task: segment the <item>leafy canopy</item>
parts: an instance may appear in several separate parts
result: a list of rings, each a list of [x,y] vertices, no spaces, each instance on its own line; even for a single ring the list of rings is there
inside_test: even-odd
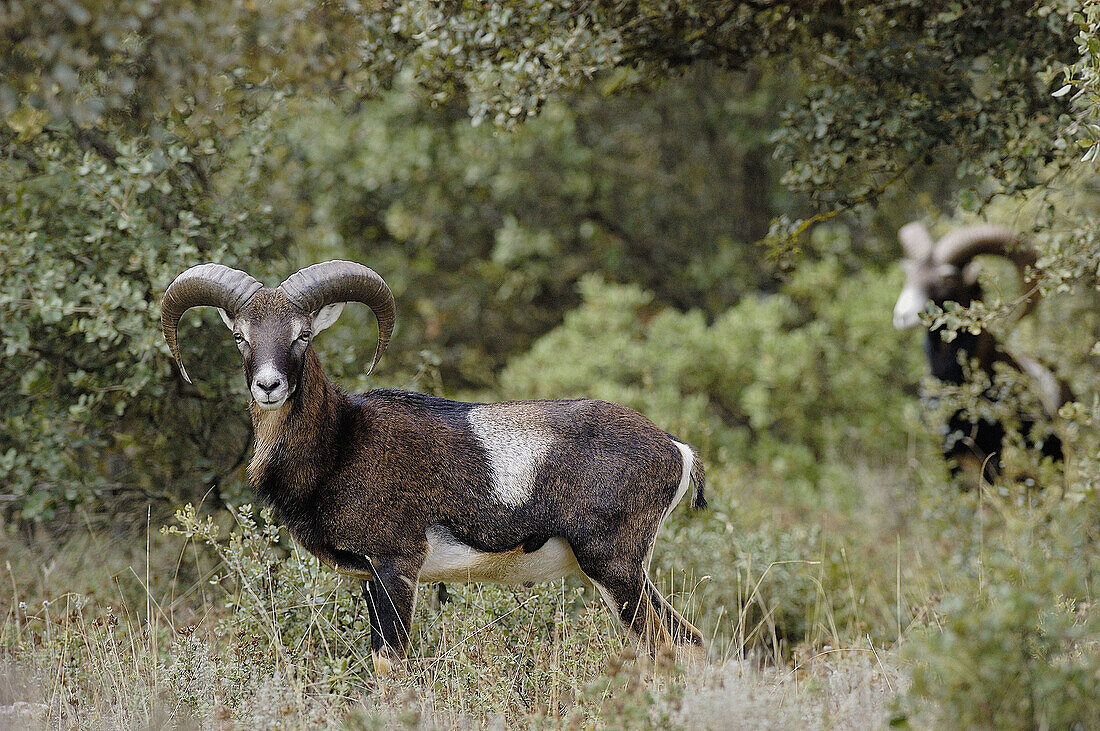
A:
[[[1074,2],[650,2],[227,2],[9,2],[0,14],[0,174],[3,185],[0,321],[6,356],[0,364],[0,468],[8,507],[24,517],[47,517],[56,507],[119,495],[233,494],[250,429],[244,419],[210,417],[240,386],[216,332],[193,328],[183,344],[210,367],[197,392],[182,390],[156,334],[158,293],[184,266],[213,258],[273,278],[325,256],[350,256],[388,264],[408,322],[402,372],[440,370],[449,385],[490,387],[499,368],[560,322],[585,271],[640,285],[679,310],[700,307],[710,328],[748,292],[776,290],[783,274],[752,246],[771,220],[776,242],[842,210],[858,209],[847,249],[882,263],[885,238],[902,218],[956,207],[984,210],[998,194],[1028,194],[1034,201],[1010,223],[1035,234],[1044,292],[1095,288],[1098,248],[1088,204],[1068,190],[1097,143],[1097,9]],[[324,355],[337,377],[353,371],[364,342],[350,332]],[[165,398],[176,393],[191,407],[165,409]],[[732,403],[743,399],[736,383],[721,396]],[[1084,319],[1075,337],[1097,341]]]

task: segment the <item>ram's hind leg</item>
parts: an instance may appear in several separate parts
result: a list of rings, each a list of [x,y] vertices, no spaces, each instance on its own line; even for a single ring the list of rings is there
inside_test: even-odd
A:
[[[649,579],[640,560],[632,562],[617,561],[597,562],[585,561],[579,558],[583,570],[633,639],[655,659],[664,648],[672,650],[678,662],[702,660],[705,655],[702,634],[666,601]]]
[[[702,663],[705,659],[706,653],[702,633],[669,603],[646,575],[645,579],[646,587],[655,616],[661,625],[661,635],[671,641],[671,645],[675,652],[677,662],[684,664]]]

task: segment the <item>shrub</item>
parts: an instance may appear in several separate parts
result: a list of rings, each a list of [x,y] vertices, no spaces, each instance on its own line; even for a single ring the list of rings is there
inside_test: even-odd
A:
[[[110,521],[121,513],[143,514],[150,499],[171,502],[231,482],[251,430],[245,415],[223,419],[222,404],[236,380],[229,349],[211,348],[212,335],[198,330],[182,343],[184,357],[203,365],[201,385],[191,388],[174,374],[159,328],[159,296],[182,268],[208,258],[232,265],[262,253],[273,235],[267,214],[238,199],[239,208],[217,206],[196,178],[194,154],[180,145],[157,149],[135,144],[121,146],[112,162],[82,151],[72,138],[42,134],[27,153],[33,164],[3,166],[0,189],[0,328],[3,350],[0,365],[0,478],[4,485],[4,514],[7,519],[51,521],[56,530],[70,507],[95,505],[90,517]]]
[[[911,699],[932,702],[926,714],[961,727],[1035,728],[1088,728],[1100,717],[1100,618],[1092,599],[1092,589],[1100,573],[1100,558],[1095,549],[1096,506],[1055,504],[1025,511],[987,496],[995,507],[999,507],[1005,524],[987,532],[974,554],[956,564],[953,583],[936,610],[936,622],[917,629],[902,655],[913,663]]]
[[[663,427],[725,463],[749,464],[812,493],[829,474],[828,465],[835,461],[848,465],[860,454],[879,461],[904,450],[910,423],[911,383],[918,381],[922,366],[916,349],[903,347],[888,318],[900,281],[895,274],[868,271],[845,275],[835,258],[804,266],[777,294],[743,300],[708,324],[700,312],[654,311],[651,296],[633,285],[609,284],[594,276],[581,281],[582,306],[567,314],[562,325],[536,342],[528,354],[512,360],[501,375],[501,392],[507,397],[530,398],[585,396],[617,401],[641,411]]]

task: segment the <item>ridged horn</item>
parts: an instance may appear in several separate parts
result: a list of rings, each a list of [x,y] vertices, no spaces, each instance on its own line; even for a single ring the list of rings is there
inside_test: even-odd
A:
[[[161,323],[165,339],[184,379],[191,382],[180,356],[177,339],[177,328],[182,315],[190,308],[198,306],[215,306],[235,315],[264,285],[245,272],[215,263],[208,263],[192,267],[179,275],[168,287],[163,298]]]
[[[1006,227],[990,224],[977,224],[957,229],[942,237],[936,245],[934,256],[937,262],[963,266],[976,256],[988,254],[1002,256],[1024,266],[1035,263],[1034,253],[1021,246],[1021,238],[1014,232]]]
[[[898,233],[898,237],[907,258],[916,261],[926,261],[931,259],[934,251],[934,241],[926,226],[921,221],[913,221],[902,227]]]
[[[339,302],[359,302],[367,305],[374,313],[378,322],[378,338],[374,358],[368,373],[372,372],[388,346],[396,318],[396,308],[392,292],[381,276],[368,267],[351,261],[333,260],[306,267],[287,278],[279,287],[290,301],[306,312],[314,313],[327,305]]]
[[[935,247],[934,258],[936,262],[955,265],[961,268],[978,255],[996,255],[1006,258],[1015,264],[1026,298],[1025,307],[1016,319],[1029,313],[1036,306],[1037,298],[1033,296],[1027,296],[1031,286],[1027,273],[1028,267],[1035,264],[1037,257],[1032,249],[1023,245],[1022,238],[1009,228],[991,224],[976,224],[954,230],[941,238]]]

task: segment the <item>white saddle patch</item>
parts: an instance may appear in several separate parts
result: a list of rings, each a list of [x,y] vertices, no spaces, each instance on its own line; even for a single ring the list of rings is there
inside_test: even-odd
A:
[[[494,495],[506,506],[517,507],[529,500],[538,474],[543,465],[553,437],[538,421],[535,414],[527,413],[524,409],[507,405],[482,405],[472,408],[468,413],[468,421],[474,433],[489,457]]]
[[[427,530],[428,554],[419,574],[419,582],[467,582],[482,581],[506,584],[536,583],[557,580],[575,571],[578,565],[569,543],[560,538],[551,538],[537,551],[525,553],[521,547],[498,553],[483,552],[459,541],[445,527],[434,525]]]

